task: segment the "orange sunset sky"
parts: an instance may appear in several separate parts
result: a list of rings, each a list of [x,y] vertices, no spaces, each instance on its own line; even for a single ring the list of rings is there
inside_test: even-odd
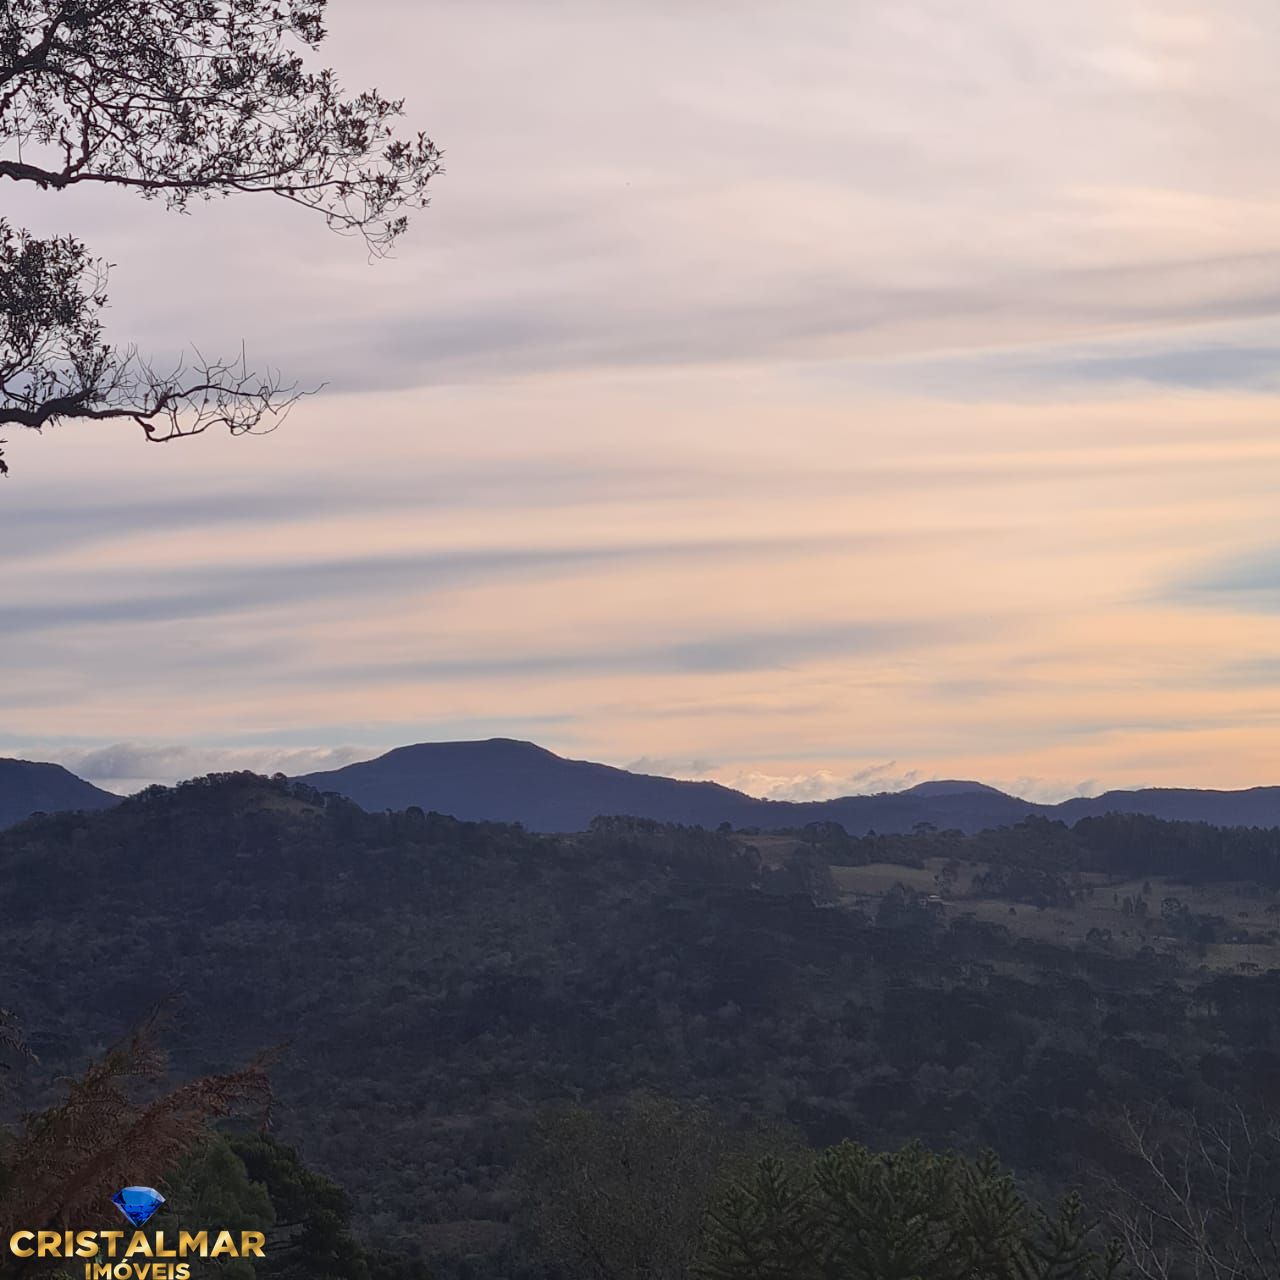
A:
[[[38,233],[75,231],[114,264],[109,332],[148,351],[246,349],[307,386],[326,383],[272,436],[149,447],[127,427],[80,423],[7,444],[1,754],[58,760],[114,790],[231,766],[303,772],[416,740],[527,737],[563,754],[728,783],[765,796],[813,798],[961,775],[1046,800],[1123,785],[1280,785],[1280,169],[1280,12],[1265,3],[842,3],[456,4],[334,0],[325,55],[352,89],[378,83],[446,150],[446,174],[393,260],[379,262],[280,201],[213,202],[182,218],[120,193],[21,195],[9,212]]]

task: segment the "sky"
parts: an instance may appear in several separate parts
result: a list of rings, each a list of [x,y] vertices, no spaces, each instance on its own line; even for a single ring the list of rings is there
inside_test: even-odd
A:
[[[4,534],[0,754],[59,761],[114,791],[233,766],[297,772],[359,760],[406,742],[499,736],[529,738],[563,754],[802,799],[969,776],[1042,800],[1129,785],[1280,785],[1280,188],[1280,12],[1264,2],[805,0],[636,4],[332,0],[324,58],[353,90],[377,83],[444,149],[446,173],[392,259],[377,262],[300,210],[263,196],[197,205],[184,217],[119,192],[6,192],[6,216],[39,232],[75,232],[112,263],[110,333],[149,352],[239,350],[318,391],[270,436],[146,445],[127,425],[70,423],[38,436],[10,430],[0,512]]]

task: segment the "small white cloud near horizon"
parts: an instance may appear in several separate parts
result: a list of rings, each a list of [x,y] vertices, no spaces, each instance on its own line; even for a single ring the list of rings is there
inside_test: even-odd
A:
[[[114,793],[128,795],[156,783],[167,785],[212,773],[246,771],[267,775],[282,773],[294,776],[337,768],[381,754],[385,748],[348,746],[326,747],[233,747],[121,742],[102,746],[82,748],[34,747],[14,751],[19,758],[48,760],[60,764],[83,779]]]
[[[903,790],[923,780],[916,770],[896,771],[896,762],[889,762],[844,774],[824,769],[790,774],[776,774],[750,769],[722,772],[715,780],[747,794],[766,799],[799,802],[822,801],[850,795],[876,794]]]
[[[623,766],[630,771],[696,781],[711,781],[758,798],[796,802],[824,801],[851,795],[881,794],[902,791],[926,781],[946,780],[919,768],[901,768],[895,759],[847,772],[819,769],[780,774],[765,770],[719,765],[701,760],[683,762],[677,759],[644,756]],[[1013,780],[978,778],[964,779],[982,783],[1034,803],[1052,804],[1078,797],[1099,795],[1104,789],[1096,779],[1073,781],[1023,776]]]

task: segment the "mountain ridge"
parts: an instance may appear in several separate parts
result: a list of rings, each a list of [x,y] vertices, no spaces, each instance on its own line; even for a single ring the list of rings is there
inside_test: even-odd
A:
[[[966,832],[1012,825],[1034,815],[1073,824],[1083,818],[1115,812],[1223,826],[1280,827],[1280,785],[1231,790],[1166,787],[1119,789],[1051,804],[1033,802],[971,779],[930,779],[901,791],[837,797],[818,801],[784,801],[755,797],[713,781],[682,780],[563,757],[535,743],[509,738],[408,744],[342,768],[300,775],[296,780],[322,791],[334,791],[372,812],[421,808],[467,820],[518,823],[539,832],[583,831],[596,816],[623,815],[690,826],[772,829],[801,827],[810,823],[837,822],[853,835],[907,833],[920,824]],[[37,812],[104,809],[121,800],[56,764],[0,757],[0,827],[9,827]]]
[[[1161,788],[1110,791],[1053,804],[1035,803],[972,780],[930,780],[903,791],[839,797],[820,801],[784,801],[756,798],[714,782],[677,780],[559,756],[537,744],[498,738],[457,743],[421,743],[400,747],[368,761],[300,776],[298,780],[318,789],[335,791],[372,810],[417,807],[471,820],[519,822],[541,832],[582,830],[597,815],[620,814],[688,825],[775,828],[836,820],[852,834],[908,832],[921,822],[971,833],[990,827],[1007,826],[1033,815],[1071,823],[1083,818],[1117,811],[1225,826],[1280,826],[1280,787],[1258,787],[1234,791]]]
[[[0,757],[0,827],[7,827],[22,821],[37,812],[56,812],[74,810],[97,810],[111,807],[119,802],[119,797],[103,790],[55,763]]]

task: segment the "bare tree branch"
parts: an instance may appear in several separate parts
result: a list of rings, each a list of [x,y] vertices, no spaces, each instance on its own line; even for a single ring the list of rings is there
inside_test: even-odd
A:
[[[441,171],[439,149],[422,133],[401,138],[393,127],[403,103],[371,90],[347,97],[330,69],[309,70],[303,56],[323,41],[325,0],[0,0],[0,178],[58,192],[80,184],[122,186],[181,211],[194,199],[267,192],[321,214],[333,230],[361,236],[373,255],[384,255],[405,229],[409,212],[427,207],[427,183]],[[154,443],[186,438],[220,425],[236,435],[275,429],[301,394],[276,371],[254,372],[245,359],[205,359],[200,353],[165,373],[131,347],[116,347],[102,338],[107,267],[73,237],[36,238],[0,220],[0,424],[38,431],[69,419],[134,421]],[[0,447],[0,475],[8,470]]]
[[[1280,1135],[1273,1124],[1259,1123],[1240,1106],[1213,1118],[1154,1109],[1141,1117],[1127,1112],[1120,1120],[1124,1149],[1132,1161],[1131,1175],[1107,1182],[1105,1202],[1112,1204],[1111,1219],[1125,1241],[1133,1268],[1146,1280],[1273,1280],[1280,1272],[1280,1249],[1276,1237],[1276,1206],[1280,1185]]]

